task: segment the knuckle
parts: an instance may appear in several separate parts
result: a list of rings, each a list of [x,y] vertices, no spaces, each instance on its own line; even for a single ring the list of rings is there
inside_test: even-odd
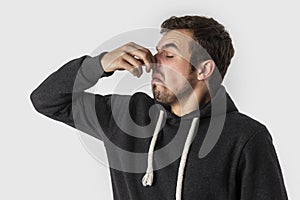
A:
[[[121,51],[122,53],[127,51],[127,45],[125,45],[121,47]]]
[[[151,56],[151,51],[149,49],[145,48],[146,51],[148,55],[150,54]]]
[[[131,46],[135,44],[135,43],[131,41],[127,43],[129,44],[127,45],[131,45]]]
[[[141,55],[145,60],[147,57],[147,53],[143,51],[142,50]]]
[[[129,51],[130,47],[128,44],[124,46],[124,51],[127,52]]]
[[[116,61],[116,65],[120,66],[121,64],[122,66],[123,60],[122,58],[118,58]]]

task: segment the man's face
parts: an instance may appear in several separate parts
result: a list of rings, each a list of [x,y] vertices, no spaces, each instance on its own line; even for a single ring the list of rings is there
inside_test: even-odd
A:
[[[172,104],[181,99],[191,94],[195,85],[197,82],[197,70],[191,71],[190,56],[191,56],[190,49],[190,44],[192,40],[193,33],[184,29],[180,30],[173,30],[165,33],[162,38],[159,42],[157,46],[157,53],[155,56],[157,63],[157,65],[153,67],[152,80],[152,89],[154,97],[157,101],[167,104]]]

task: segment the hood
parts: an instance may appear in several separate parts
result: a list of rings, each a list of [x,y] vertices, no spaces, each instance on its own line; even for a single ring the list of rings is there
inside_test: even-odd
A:
[[[176,115],[171,112],[171,108],[168,104],[164,104],[155,100],[154,99],[155,103],[162,105],[164,109],[166,120],[191,119],[198,117],[201,119],[205,118],[209,118],[212,116],[216,116],[227,113],[233,112],[238,110],[236,106],[228,93],[223,85],[221,85],[213,97],[205,104],[201,106],[199,104],[199,110],[196,110],[184,115],[180,117]]]
[[[234,111],[238,111],[231,98],[227,92],[222,84],[213,97],[211,97],[210,101],[205,104],[201,106],[196,110],[189,113],[181,117],[179,117],[173,114],[169,105],[163,104],[156,101],[155,103],[157,103],[163,106],[164,110],[160,110],[158,119],[150,145],[148,154],[147,167],[145,175],[143,177],[142,182],[143,186],[151,186],[153,182],[154,175],[153,168],[153,163],[154,149],[157,138],[161,128],[164,117],[172,123],[177,123],[177,120],[184,119],[192,120],[190,127],[184,146],[182,153],[178,170],[177,180],[176,187],[176,193],[175,200],[182,200],[182,191],[184,175],[184,172],[187,160],[188,153],[194,137],[197,132],[197,124],[199,123],[199,119],[208,118],[216,119],[217,117]],[[204,140],[203,145],[205,148],[204,153],[210,148],[206,148],[206,143]]]

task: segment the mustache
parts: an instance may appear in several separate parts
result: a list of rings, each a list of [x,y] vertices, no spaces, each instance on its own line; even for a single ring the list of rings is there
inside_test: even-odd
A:
[[[156,66],[160,64],[154,63],[156,64],[154,64],[152,69],[153,73],[158,74],[164,78],[165,78],[164,74],[158,69],[160,68]]]

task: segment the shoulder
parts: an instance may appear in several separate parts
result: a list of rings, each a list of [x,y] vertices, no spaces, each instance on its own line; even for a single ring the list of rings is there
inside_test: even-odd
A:
[[[263,137],[271,141],[272,141],[272,138],[270,134],[266,125],[256,119],[245,114],[240,112],[235,112],[227,115],[226,120],[224,126],[224,133],[229,137],[238,141],[238,142],[245,143],[255,137]]]

